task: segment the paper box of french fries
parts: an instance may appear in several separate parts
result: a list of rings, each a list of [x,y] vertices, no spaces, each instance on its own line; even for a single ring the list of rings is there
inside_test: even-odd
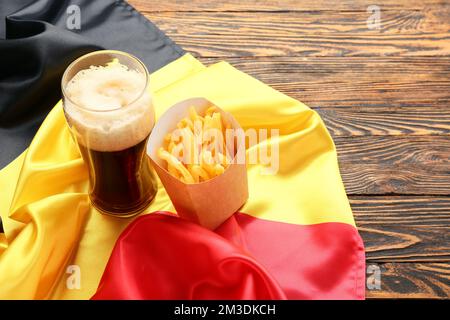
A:
[[[228,113],[204,98],[192,98],[178,103],[166,111],[157,122],[150,136],[147,146],[147,153],[179,216],[199,224],[210,229],[214,229],[227,219],[243,205],[248,198],[248,192],[247,173],[245,161],[245,139],[238,139],[238,133],[242,133],[242,129],[237,121]]]

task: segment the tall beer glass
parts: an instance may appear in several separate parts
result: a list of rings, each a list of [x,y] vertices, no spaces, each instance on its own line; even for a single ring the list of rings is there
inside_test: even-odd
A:
[[[89,171],[89,194],[91,202],[100,212],[112,215],[125,217],[135,215],[147,207],[156,194],[157,187],[154,173],[145,154],[145,146],[155,121],[151,94],[149,90],[149,76],[145,65],[138,59],[124,52],[106,50],[91,53],[78,58],[66,70],[62,79],[63,102],[65,117]]]

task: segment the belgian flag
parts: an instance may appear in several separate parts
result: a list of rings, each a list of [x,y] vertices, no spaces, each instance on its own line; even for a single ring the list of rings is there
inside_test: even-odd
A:
[[[7,24],[0,30],[5,39],[0,41],[0,161],[3,167],[0,171],[0,211],[4,232],[0,237],[0,298],[7,299],[365,299],[365,266],[364,247],[356,227],[340,176],[334,144],[318,114],[303,104],[273,89],[224,62],[205,66],[174,43],[150,22],[124,1],[64,1],[38,0],[1,4],[0,13]],[[212,232],[178,217],[161,183],[156,198],[144,214],[134,219],[119,219],[99,214],[90,204],[87,194],[88,180],[87,170],[70,135],[61,107],[60,79],[67,65],[82,54],[103,48],[127,51],[139,57],[150,70],[157,118],[174,103],[193,97],[204,97],[233,114],[244,129],[280,129],[278,140],[267,139],[264,144],[278,143],[280,156],[278,172],[274,175],[261,175],[262,164],[248,165],[249,199],[242,209]],[[81,28],[73,18],[79,8]],[[248,153],[261,148],[263,144],[255,144]]]

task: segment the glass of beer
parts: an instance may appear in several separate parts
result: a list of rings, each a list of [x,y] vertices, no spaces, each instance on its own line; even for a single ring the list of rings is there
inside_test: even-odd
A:
[[[155,175],[145,154],[146,142],[154,126],[155,118],[152,97],[149,88],[149,74],[144,64],[132,55],[119,51],[103,50],[85,55],[72,62],[66,70],[62,79],[63,102],[65,117],[89,172],[89,197],[93,206],[103,213],[123,217],[128,217],[139,213],[147,207],[155,196],[157,189]]]

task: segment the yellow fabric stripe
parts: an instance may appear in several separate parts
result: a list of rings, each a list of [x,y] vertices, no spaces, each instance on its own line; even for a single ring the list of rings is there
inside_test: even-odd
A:
[[[5,234],[4,233],[0,233],[0,254],[2,254],[2,253],[8,246]]]
[[[0,216],[2,220],[3,228],[4,229],[3,246],[6,247],[8,238],[10,242],[25,224],[22,223],[9,218],[8,215],[10,207],[14,194],[16,186],[25,156],[27,151],[25,151],[13,161],[1,170],[0,171]]]

